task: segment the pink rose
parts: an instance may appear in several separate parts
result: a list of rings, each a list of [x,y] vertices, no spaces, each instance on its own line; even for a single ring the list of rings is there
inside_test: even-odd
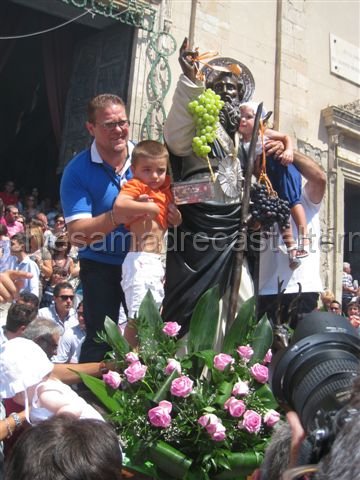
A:
[[[126,376],[129,383],[134,383],[144,378],[147,370],[147,366],[141,364],[140,361],[136,361],[132,363],[131,363],[127,369],[126,368],[124,372]]]
[[[254,352],[252,348],[248,345],[244,346],[240,346],[237,348],[237,352],[239,355],[243,360],[246,364],[250,360],[253,355]]]
[[[176,360],[172,358],[168,359],[167,360],[167,365],[164,370],[164,371],[166,375],[170,375],[175,369],[180,375],[181,373],[181,363]]]
[[[276,411],[271,409],[267,411],[263,419],[264,423],[269,427],[273,427],[280,419],[280,414]]]
[[[212,414],[206,414],[198,419],[198,423],[203,426],[214,441],[220,441],[225,440],[226,436],[225,432],[226,430],[221,421],[216,415]]]
[[[126,362],[131,363],[129,364],[139,361],[139,359],[138,355],[134,352],[130,352],[126,354],[125,357]]]
[[[120,375],[118,372],[109,370],[108,373],[104,374],[103,374],[102,378],[105,383],[106,384],[111,387],[111,388],[116,389],[120,386],[122,380]]]
[[[249,433],[258,433],[261,427],[261,416],[256,412],[252,410],[248,410],[244,413],[243,417],[243,421],[239,423],[239,427],[242,428],[246,429]]]
[[[233,395],[245,396],[248,395],[249,391],[249,389],[248,382],[246,382],[239,380],[236,384],[235,382],[232,392]]]
[[[233,364],[235,361],[233,357],[227,354],[221,353],[214,357],[214,366],[217,370],[222,371],[224,371],[227,366]]]
[[[176,337],[179,332],[181,328],[181,324],[180,326],[177,322],[165,322],[162,331],[167,335],[171,337]]]
[[[170,390],[172,395],[185,398],[186,397],[192,392],[193,382],[189,377],[183,375],[178,378],[174,379],[172,382]]]
[[[216,415],[212,414],[205,414],[198,419],[198,423],[205,428],[206,428],[207,432],[210,434],[216,431],[216,425],[220,423],[221,425],[221,421]]]
[[[170,425],[171,421],[170,413],[172,409],[172,404],[167,401],[160,401],[158,406],[153,408],[148,411],[148,417],[150,422],[153,426],[162,428],[166,428]]]
[[[272,358],[272,351],[273,350],[269,349],[266,354],[263,360],[263,364],[267,364],[271,362]]]
[[[239,400],[234,397],[230,397],[225,403],[224,405],[224,409],[229,411],[230,415],[234,417],[238,417],[242,416],[246,409],[246,407],[243,401]]]
[[[268,376],[269,376],[267,367],[258,363],[256,363],[250,368],[250,372],[257,382],[262,383],[266,383],[268,380]]]
[[[215,427],[215,431],[211,433],[211,439],[217,442],[223,441],[226,437],[226,430],[224,426],[220,423],[217,423]]]

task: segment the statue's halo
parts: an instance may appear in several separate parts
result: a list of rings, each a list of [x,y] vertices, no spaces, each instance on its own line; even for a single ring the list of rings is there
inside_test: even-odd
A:
[[[252,74],[248,68],[242,63],[232,58],[228,57],[219,57],[211,60],[206,64],[210,65],[224,67],[229,66],[227,65],[235,64],[239,66],[241,70],[241,74],[237,77],[239,81],[243,83],[244,89],[244,94],[241,100],[242,102],[246,102],[252,98],[255,88],[255,82]],[[206,81],[206,87],[212,88],[213,83],[215,79],[220,73],[209,66],[204,66],[200,71],[205,75]]]

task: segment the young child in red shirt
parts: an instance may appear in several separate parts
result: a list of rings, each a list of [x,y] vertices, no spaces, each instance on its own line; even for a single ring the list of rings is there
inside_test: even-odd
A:
[[[164,269],[161,255],[164,248],[164,237],[167,230],[167,213],[168,205],[174,201],[170,188],[170,177],[166,174],[169,156],[167,149],[163,144],[150,140],[145,140],[136,145],[132,153],[132,172],[134,177],[123,186],[115,202],[117,206],[121,207],[125,215],[130,217],[127,226],[131,233],[131,240],[130,249],[123,263],[121,284],[123,289],[128,310],[128,319],[132,320],[136,318],[141,303],[148,290],[150,290],[158,307],[160,307],[164,296]],[[132,321],[126,325],[124,335],[131,345],[136,345],[136,329]]]

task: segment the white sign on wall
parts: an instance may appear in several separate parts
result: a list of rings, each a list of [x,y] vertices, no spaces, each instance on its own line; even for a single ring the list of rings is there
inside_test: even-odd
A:
[[[350,43],[330,33],[330,69],[332,73],[344,78],[360,86],[360,47]]]

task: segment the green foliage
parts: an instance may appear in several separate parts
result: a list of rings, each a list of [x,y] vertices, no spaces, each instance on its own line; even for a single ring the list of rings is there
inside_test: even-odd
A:
[[[203,294],[195,307],[190,324],[188,336],[188,352],[189,354],[213,348],[217,328],[219,313],[219,288],[216,286]]]
[[[235,349],[237,345],[245,345],[250,332],[255,323],[255,297],[251,297],[251,298],[244,302],[239,311],[224,340],[223,345],[222,351],[225,353],[230,353]]]
[[[120,333],[118,326],[107,316],[105,319],[104,325],[106,333],[106,340],[113,350],[116,356],[120,357],[124,355],[130,351],[130,347],[128,343],[125,339]]]
[[[168,444],[162,441],[158,441],[155,446],[149,447],[149,456],[152,461],[160,469],[167,472],[167,474],[172,476],[173,478],[180,479],[184,478],[192,463],[192,460],[188,458],[184,455],[178,450],[172,447]]]
[[[141,306],[137,323],[139,346],[134,352],[129,353],[129,346],[120,335],[116,326],[110,319],[106,319],[104,337],[111,346],[121,380],[120,388],[112,389],[100,380],[81,374],[82,380],[104,404],[109,411],[112,421],[118,426],[120,435],[125,446],[125,465],[156,480],[236,480],[242,479],[260,464],[263,452],[272,430],[264,424],[257,433],[250,433],[243,424],[243,413],[238,417],[232,415],[228,402],[243,402],[246,409],[263,418],[268,410],[276,408],[276,403],[268,386],[255,380],[250,370],[251,365],[262,362],[272,342],[271,326],[265,317],[256,325],[254,299],[245,302],[223,342],[221,353],[231,355],[223,357],[213,350],[219,315],[219,293],[217,287],[205,293],[200,299],[194,311],[187,340],[181,341],[163,331],[164,325],[151,295],[147,294]],[[223,438],[216,442],[210,430],[198,423],[199,418],[209,414],[215,416],[226,433]],[[150,421],[149,410],[168,407],[171,408],[169,423],[164,426],[156,426]],[[147,370],[142,377],[131,384],[128,375],[131,362],[138,359],[137,365]],[[172,388],[175,381],[185,381],[191,384],[189,391],[183,396],[176,395]],[[236,351],[237,347],[250,344],[255,353],[249,363]],[[248,392],[244,396],[234,393],[234,386],[244,381],[248,386]],[[170,360],[182,370],[167,371]],[[218,363],[220,357],[228,359],[228,363],[221,368]],[[188,351],[180,357],[177,352],[184,344]]]
[[[265,355],[273,341],[273,334],[271,326],[266,315],[264,315],[260,320],[256,326],[254,331],[252,335],[252,345],[254,352],[252,359],[250,361],[250,366],[257,362],[262,361]]]
[[[170,389],[171,384],[174,379],[180,375],[178,373],[175,369],[166,379],[163,384],[156,393],[153,398],[154,403],[158,403],[161,401],[165,399]]]
[[[89,388],[104,405],[109,411],[115,413],[119,411],[119,403],[117,399],[118,395],[117,391],[112,389],[105,384],[102,380],[98,379],[84,373],[79,373],[79,375],[84,384]]]

